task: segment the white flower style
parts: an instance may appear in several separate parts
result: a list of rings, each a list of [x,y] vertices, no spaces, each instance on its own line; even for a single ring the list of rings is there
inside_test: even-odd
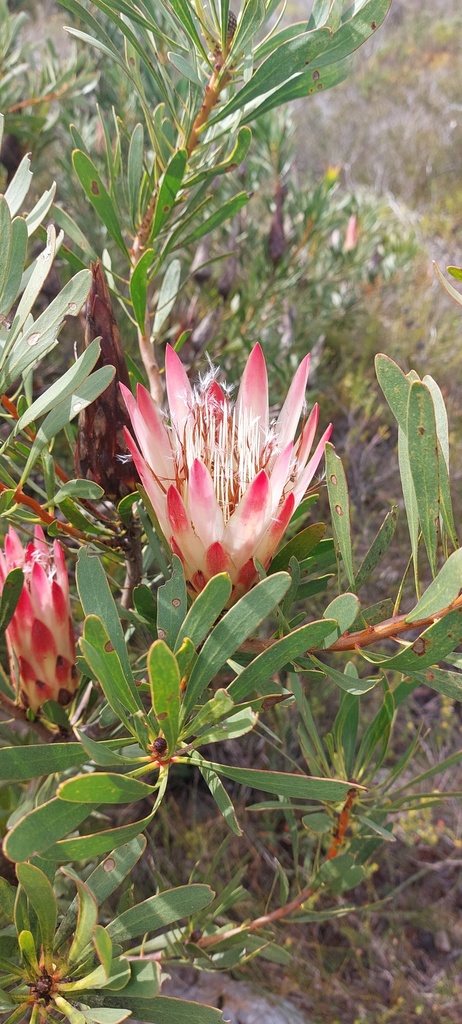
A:
[[[210,578],[221,572],[229,573],[233,586],[231,604],[252,586],[258,578],[254,563],[255,557],[267,568],[295,510],[303,498],[320,462],[332,429],[329,424],[310,458],[319,416],[318,405],[313,407],[298,438],[293,440],[304,404],[310,357],[306,356],[298,367],[281,411],[275,423],[269,423],[268,387],[266,365],[261,347],[258,343],[253,349],[246,364],[235,404],[217,382],[213,371],[193,389],[178,356],[169,345],[166,350],[166,383],[170,417],[166,420],[145,388],[138,384],[136,400],[126,387],[121,386],[139,449],[127,430],[126,440],[145,490],[172,551],[180,557],[190,589],[198,594]]]

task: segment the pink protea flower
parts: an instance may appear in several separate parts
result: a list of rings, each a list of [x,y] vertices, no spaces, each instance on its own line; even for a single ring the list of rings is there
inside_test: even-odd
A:
[[[5,540],[4,551],[0,551],[0,593],[9,572],[17,566],[24,571],[24,584],[12,619],[6,631],[12,681],[18,702],[35,713],[47,699],[53,699],[63,705],[69,703],[78,685],[78,674],[75,663],[75,644],[70,609],[68,576],[63,552],[59,543],[54,540],[53,553],[47,544],[41,526],[36,526],[34,539],[24,549],[16,532],[11,526]]]
[[[249,356],[235,404],[217,381],[213,370],[193,389],[180,359],[169,345],[166,351],[166,381],[170,420],[166,421],[145,388],[138,384],[136,400],[128,389],[121,385],[141,454],[127,430],[126,439],[141,480],[171,548],[182,560],[189,585],[193,591],[200,592],[209,579],[220,572],[228,573],[233,584],[232,603],[256,582],[255,557],[267,568],[295,509],[301,501],[322,457],[325,443],[331,433],[331,425],[324,433],[313,454],[309,457],[319,417],[318,405],[314,406],[296,442],[294,438],[304,403],[310,356],[306,356],[297,370],[281,412],[274,424],[269,422],[267,373],[262,349],[258,343]]]

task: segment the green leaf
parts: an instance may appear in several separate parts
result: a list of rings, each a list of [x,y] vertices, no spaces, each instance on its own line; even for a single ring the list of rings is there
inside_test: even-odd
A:
[[[125,957],[119,957],[112,960],[109,978],[103,964],[97,967],[87,975],[76,980],[72,979],[68,981],[60,982],[60,990],[69,993],[84,992],[87,990],[106,988],[117,991],[124,988],[130,977],[130,963]]]
[[[419,517],[432,574],[436,575],[437,530],[440,509],[439,500],[439,474],[438,449],[434,408],[431,393],[421,381],[414,381],[410,387],[408,403],[407,432],[409,459],[416,497]]]
[[[253,634],[260,624],[284,596],[290,585],[290,576],[285,573],[279,573],[265,579],[238,601],[215,627],[205,642],[198,660],[190,677],[184,699],[184,714],[188,714],[205,689],[222,666],[248,636]]]
[[[328,648],[332,644],[349,629],[356,618],[360,610],[360,604],[359,600],[355,594],[345,593],[335,598],[327,607],[323,614],[326,619],[334,619],[338,624],[338,628],[324,640],[324,648]]]
[[[291,558],[295,557],[299,562],[303,561],[316,546],[324,535],[326,528],[325,524],[321,523],[316,523],[309,526],[296,535],[281,548],[272,560],[269,572],[272,573],[281,570],[287,570]]]
[[[139,193],[143,170],[144,136],[144,131],[142,123],[137,123],[132,133],[130,141],[127,163],[127,185],[132,223],[134,228],[138,228]]]
[[[77,1007],[70,1003],[60,994],[56,994],[54,997],[54,1001],[58,1010],[66,1017],[70,1024],[85,1024],[85,1016]]]
[[[20,487],[27,479],[31,470],[44,447],[46,447],[59,431],[63,429],[69,422],[96,399],[110,385],[115,373],[115,368],[111,366],[104,366],[94,371],[68,398],[57,406],[48,414],[38,430],[21,477]]]
[[[395,531],[398,517],[398,507],[394,505],[384,518],[381,526],[364,558],[355,577],[355,591],[358,591],[370,576],[376,567],[380,562],[392,539]]]
[[[148,272],[154,260],[154,252],[152,248],[148,248],[143,254],[137,263],[130,279],[130,296],[133,306],[133,311],[138,325],[144,334],[145,328],[147,300],[148,278]]]
[[[163,640],[157,640],[152,644],[147,657],[147,665],[151,694],[152,706],[160,727],[167,743],[167,756],[171,756],[177,744],[179,729],[179,714],[181,693],[180,691],[181,677],[177,659]]]
[[[130,729],[130,723],[126,713],[136,714],[144,711],[142,703],[131,678],[126,676],[117,652],[113,648],[112,643],[100,619],[96,615],[91,615],[86,618],[84,628],[84,635],[80,642],[82,652],[91,670],[95,674],[112,709]]]
[[[97,923],[98,915],[98,905],[93,895],[81,879],[73,878],[77,887],[78,899],[78,911],[77,922],[72,943],[66,958],[66,962],[72,966],[78,963],[84,950],[92,940]]]
[[[87,801],[91,798],[92,802],[107,804],[117,804],[130,803],[150,796],[155,790],[156,786],[151,786],[130,777],[114,773],[94,773],[77,776],[62,783],[57,790],[57,794],[60,800],[76,803],[82,803]]]
[[[42,194],[35,204],[31,211],[26,215],[25,219],[27,227],[28,236],[31,236],[44,219],[52,204],[56,191],[56,182],[53,182],[52,186]]]
[[[96,502],[104,497],[104,489],[93,481],[80,478],[70,480],[57,491],[54,496],[54,500],[58,505],[65,499],[69,499],[86,500]]]
[[[380,679],[378,675],[367,678],[360,678],[353,676],[346,672],[342,673],[311,655],[311,659],[317,667],[343,690],[351,694],[360,695],[367,692],[372,689],[379,683]]]
[[[185,638],[189,638],[196,648],[200,645],[223,610],[231,594],[232,586],[229,576],[224,572],[211,578],[194,601],[179,629],[176,640],[174,650],[178,652]]]
[[[162,892],[147,899],[122,913],[119,917],[109,923],[107,930],[113,942],[124,942],[144,934],[154,932],[202,910],[212,901],[215,895],[208,885],[193,883]]]
[[[325,447],[326,479],[334,532],[343,561],[350,587],[355,589],[355,579],[352,556],[348,489],[345,472],[340,458],[336,454],[332,444],[327,443]]]
[[[462,282],[462,268],[454,266],[447,266],[446,268],[447,272],[457,280],[461,280]]]
[[[27,930],[22,930],[18,936],[18,942],[20,949],[23,963],[28,976],[30,980],[36,979],[41,974],[38,962],[34,938],[31,932]]]
[[[111,198],[96,168],[86,153],[75,149],[72,155],[73,167],[88,199],[106,228],[112,239],[127,258],[127,249],[121,232],[117,213]]]
[[[151,240],[157,237],[169,215],[173,206],[178,192],[182,185],[187,162],[187,154],[185,149],[181,149],[174,153],[165,171],[160,184],[150,239]]]
[[[394,361],[386,355],[378,354],[375,358],[375,367],[378,382],[392,412],[400,427],[406,432],[407,426],[407,413],[410,382]]]
[[[55,798],[25,813],[15,824],[5,839],[5,853],[12,861],[25,861],[47,850],[52,844],[77,827],[93,811],[93,804],[75,806]]]
[[[28,238],[26,221],[21,217],[17,217],[12,221],[11,230],[11,242],[9,248],[7,269],[3,287],[0,291],[0,313],[7,315],[11,310],[18,295],[26,259]]]
[[[185,185],[189,188],[208,178],[214,178],[239,167],[243,162],[249,149],[252,138],[252,130],[246,126],[242,126],[239,130],[234,147],[230,154],[222,162],[215,164],[211,167],[200,170],[185,181]]]
[[[321,647],[325,637],[329,635],[336,622],[323,619],[300,627],[287,636],[275,642],[265,651],[252,661],[228,687],[228,693],[236,703],[243,700],[254,691],[258,692],[263,684],[285,665],[313,648]]]
[[[21,161],[18,168],[15,173],[13,178],[5,192],[4,197],[9,207],[11,217],[18,213],[29,190],[33,176],[30,170],[30,157],[26,154]]]
[[[329,47],[332,37],[331,32],[324,27],[310,32],[303,32],[294,38],[284,42],[262,62],[250,79],[238,93],[224,105],[216,116],[209,121],[210,125],[226,117],[235,111],[239,110],[251,101],[263,96],[284,83],[294,75],[305,70],[307,65],[318,58]]]
[[[346,793],[353,783],[330,778],[326,779],[297,774],[234,767],[211,762],[205,762],[206,767],[213,771],[242,785],[288,798],[337,802],[345,798]]]
[[[246,120],[250,121],[267,113],[272,110],[295,100],[323,92],[340,83],[348,77],[352,69],[352,61],[349,57],[332,65],[321,67],[318,61],[314,70],[311,66],[305,71],[293,77],[262,99],[255,109],[246,112]]]
[[[223,1024],[223,1018],[221,1010],[215,1009],[209,1006],[195,1002],[178,999],[173,997],[159,996],[153,999],[145,1000],[128,996],[124,1001],[132,1013],[134,1018],[157,1024]],[[106,1006],[113,1004],[117,1006],[120,1001],[105,995],[104,1000]],[[177,0],[172,0],[173,5]]]
[[[77,838],[60,840],[48,849],[44,855],[46,859],[63,863],[97,857],[114,850],[120,845],[124,844],[138,836],[150,823],[154,815],[152,813],[144,818],[129,824],[103,830],[93,835],[85,835]],[[72,808],[72,804],[62,801],[62,806]]]
[[[415,607],[406,616],[406,621],[411,623],[431,616],[440,612],[451,604],[458,596],[461,588],[462,572],[462,549],[459,549],[451,554],[436,577],[422,596]]]
[[[215,723],[228,714],[234,707],[234,702],[225,689],[219,688],[207,702],[199,708],[197,713],[188,724],[183,733],[184,737],[197,735],[208,726]]]
[[[180,284],[181,276],[181,262],[175,258],[168,266],[164,275],[158,297],[152,332],[154,336],[158,335],[171,312],[177,296]]]
[[[396,656],[386,661],[385,667],[387,671],[392,668],[411,675],[413,671],[420,671],[438,663],[450,653],[461,643],[462,609],[455,609],[433,624]]]
[[[424,672],[414,671],[408,674],[409,678],[415,683],[426,685],[438,692],[443,694],[453,700],[462,701],[462,673],[437,668],[432,666]]]
[[[456,289],[446,280],[435,262],[433,262],[433,265],[439,280],[445,290],[458,304],[462,306],[462,294]],[[455,270],[459,270],[459,268],[448,268],[449,273]],[[452,273],[452,275],[458,279],[458,274]]]
[[[202,237],[218,227],[225,221],[233,218],[249,201],[251,195],[244,192],[240,192],[235,196],[221,204],[218,210],[205,219],[198,227],[185,237],[181,237],[181,247],[185,248],[197,241]],[[174,236],[167,245],[167,251],[169,251]]]
[[[187,608],[187,594],[183,566],[178,556],[174,555],[172,559],[172,576],[163,586],[159,588],[157,600],[157,629],[158,637],[166,642],[170,648],[174,649],[180,627],[184,620]]]
[[[96,899],[98,905],[102,905],[113,893],[130,873],[144,851],[146,844],[144,837],[138,836],[114,851],[92,871],[86,880],[86,886]],[[55,950],[59,950],[62,946],[74,932],[78,911],[78,900],[77,895],[70,905],[60,925],[55,937]]]
[[[159,994],[161,971],[160,964],[149,960],[142,961],[130,960],[131,972],[131,976],[123,990],[123,1001],[128,997],[134,997],[140,999],[153,999]]]
[[[0,602],[0,632],[6,630],[14,614],[24,583],[24,574],[21,568],[17,567],[9,572],[4,581]]]
[[[200,771],[225,821],[233,833],[238,836],[242,835],[242,831],[237,820],[233,804],[224,786],[216,773],[208,768],[201,757],[198,763]],[[197,752],[195,757],[198,757]]]
[[[398,454],[400,474],[409,532],[410,536],[413,561],[416,590],[419,594],[418,563],[419,519],[417,502],[411,469],[406,435],[404,430],[399,425],[398,432]]]
[[[31,423],[47,413],[66,398],[73,395],[78,387],[84,382],[93,369],[100,355],[100,341],[96,338],[76,361],[72,367],[61,376],[58,381],[49,388],[29,406],[19,419],[16,426],[16,432],[21,431]]]
[[[16,869],[18,880],[26,893],[27,897],[37,916],[39,926],[45,966],[49,971],[52,967],[52,959],[53,943],[57,920],[57,907],[52,886],[44,873],[36,866],[26,863],[19,863]]]
[[[107,974],[109,975],[112,961],[113,948],[111,940],[105,928],[99,925],[96,925],[93,936],[93,942],[96,954]]]
[[[131,1015],[131,1011],[122,1009],[112,1009],[105,1007],[91,1009],[86,1006],[85,1013],[85,1020],[91,1022],[91,1024],[120,1024]]]
[[[98,616],[103,622],[113,646],[117,652],[127,680],[132,680],[132,674],[123,632],[115,603],[108,585],[106,574],[98,558],[88,554],[85,548],[81,548],[77,562],[76,575],[77,586],[81,603],[86,616],[93,615]]]

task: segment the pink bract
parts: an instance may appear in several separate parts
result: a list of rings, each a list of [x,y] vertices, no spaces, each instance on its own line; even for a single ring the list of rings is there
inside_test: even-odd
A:
[[[304,405],[310,357],[306,356],[298,367],[281,411],[276,421],[270,424],[266,365],[261,347],[258,343],[251,352],[244,371],[235,404],[231,402],[227,392],[218,384],[213,370],[193,388],[178,356],[169,345],[166,350],[166,378],[169,418],[165,418],[143,386],[138,385],[136,399],[126,387],[121,386],[138,445],[126,430],[126,440],[143,485],[172,551],[181,557],[190,590],[199,593],[210,578],[220,572],[228,572],[233,585],[231,604],[257,581],[254,558],[268,567],[295,509],[301,502],[322,458],[332,427],[328,425],[310,458],[320,410],[316,404],[306,419],[298,438],[294,440]]]
[[[45,701],[52,699],[63,705],[69,703],[78,686],[78,674],[75,663],[75,643],[70,608],[68,576],[63,552],[59,543],[54,541],[53,550],[47,545],[41,526],[36,526],[34,539],[24,549],[15,530],[11,526],[5,539],[4,550],[0,552],[0,594],[7,576],[16,566],[24,571],[24,584],[12,619],[6,631],[7,646],[9,655],[11,679],[18,703],[36,713]]]

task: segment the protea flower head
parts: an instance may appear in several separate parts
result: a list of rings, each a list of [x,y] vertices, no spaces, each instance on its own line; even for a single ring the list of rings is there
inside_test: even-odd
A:
[[[235,403],[231,402],[228,392],[218,384],[213,370],[193,389],[178,356],[169,345],[166,350],[166,382],[170,419],[165,419],[144,387],[138,384],[136,400],[128,389],[121,385],[140,451],[127,430],[126,439],[141,480],[171,548],[182,560],[190,589],[197,594],[211,577],[222,572],[229,573],[233,586],[231,604],[257,581],[254,557],[267,568],[295,509],[301,501],[322,457],[325,443],[332,433],[329,425],[310,458],[319,415],[317,404],[311,411],[298,438],[294,439],[304,402],[309,366],[309,354],[299,365],[280,414],[274,423],[270,423],[266,366],[261,346],[257,344],[249,355]]]
[[[12,619],[6,631],[6,638],[10,661],[11,677],[18,703],[36,713],[45,701],[52,699],[63,705],[69,703],[78,685],[78,674],[75,663],[75,644],[70,609],[68,576],[63,551],[59,543],[55,539],[52,552],[47,544],[41,526],[36,526],[34,539],[24,549],[17,534],[11,526],[5,540],[4,551],[0,551],[0,593],[9,572],[19,566],[24,572],[24,584]]]

